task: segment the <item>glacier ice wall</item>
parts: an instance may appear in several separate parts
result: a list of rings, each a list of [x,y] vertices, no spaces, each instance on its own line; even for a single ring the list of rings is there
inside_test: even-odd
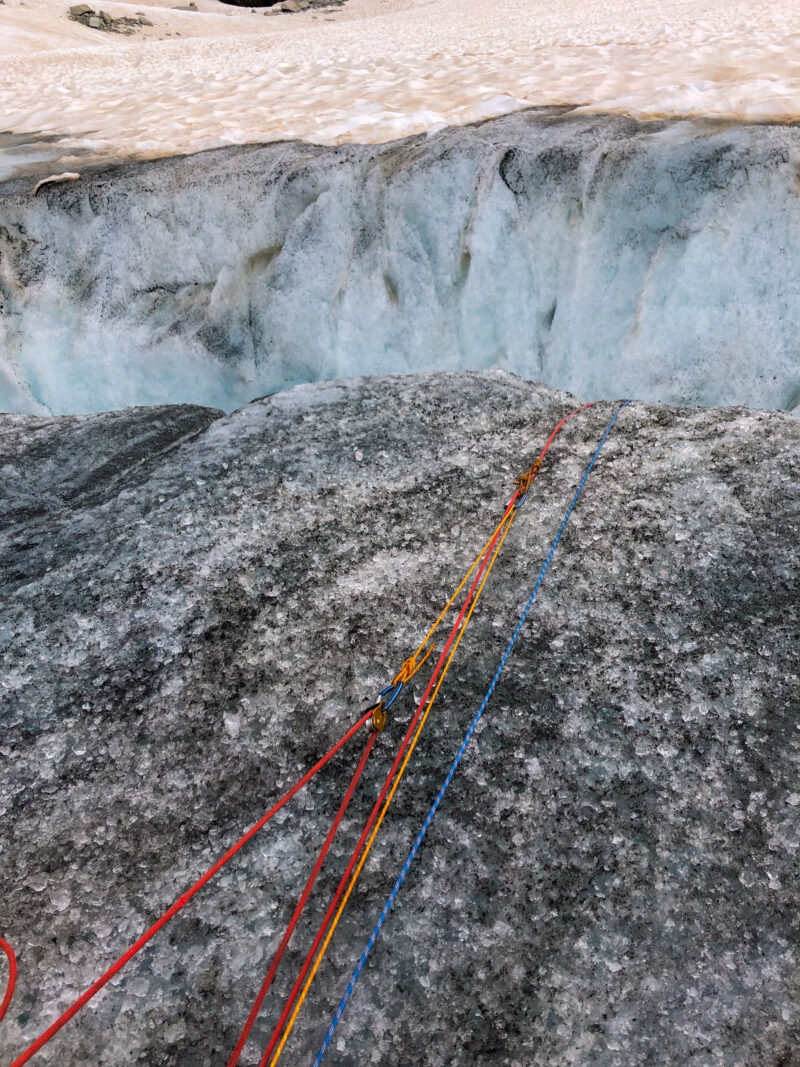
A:
[[[228,410],[290,383],[360,374],[498,366],[589,398],[626,395],[675,403],[740,404],[792,411],[800,402],[800,128],[684,121],[640,123],[620,116],[585,116],[566,109],[535,109],[488,122],[379,146],[317,147],[294,142],[242,147],[97,171],[72,184],[45,188],[36,199],[21,181],[0,185],[0,409],[26,413],[83,413],[135,404],[191,402]]]

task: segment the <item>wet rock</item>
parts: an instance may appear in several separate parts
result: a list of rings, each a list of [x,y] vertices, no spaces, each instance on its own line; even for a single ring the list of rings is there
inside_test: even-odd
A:
[[[798,1045],[799,725],[800,422],[782,414],[726,409],[679,409],[636,403],[622,412],[567,528],[528,622],[351,1001],[330,1062],[413,1065],[730,1064],[754,1067],[792,1063]],[[229,416],[194,408],[153,408],[65,419],[0,416],[0,656],[0,857],[3,934],[20,950],[19,992],[0,1030],[0,1061],[10,1061],[333,742],[412,651],[503,509],[513,482],[575,399],[499,372],[371,379],[306,386],[257,401]],[[356,761],[352,750],[341,755],[52,1045],[57,1062],[212,1065],[226,1061]],[[394,879],[484,692],[570,499],[615,406],[604,402],[566,425],[515,523],[287,1051],[288,1063],[309,1063]],[[423,671],[395,706],[243,1064],[255,1064],[321,910],[343,867],[427,678]]]

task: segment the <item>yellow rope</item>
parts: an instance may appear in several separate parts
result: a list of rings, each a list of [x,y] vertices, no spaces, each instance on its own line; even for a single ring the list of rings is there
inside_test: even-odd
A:
[[[492,556],[451,650],[446,663],[417,728],[408,750],[357,866],[352,875],[346,891],[324,941],[319,951],[279,1044],[270,1063],[270,1067],[275,1067],[291,1032],[303,1003],[320,965],[353,889],[359,877],[381,825],[407,767],[428,716],[485,584],[497,558],[516,512],[512,510],[499,524],[492,537],[505,525]],[[491,543],[491,537],[484,549]],[[476,562],[469,573],[475,569]],[[447,612],[447,607],[440,618]],[[449,603],[449,607],[457,592]]]
[[[458,586],[412,656],[404,662],[400,670],[393,680],[393,686],[400,681],[407,682],[418,672],[432,652],[434,647],[433,642],[421,660],[417,660],[427,643],[428,644],[466,583],[478,566],[488,548],[508,518],[504,517],[492,533]]]

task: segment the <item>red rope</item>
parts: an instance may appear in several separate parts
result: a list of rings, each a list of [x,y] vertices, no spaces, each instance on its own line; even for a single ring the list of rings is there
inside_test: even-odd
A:
[[[383,803],[430,694],[454,640],[502,529],[502,521],[470,586],[469,591],[423,695],[355,849],[306,958],[258,1067],[265,1067],[285,1025],[299,991],[346,886],[379,811]],[[518,490],[513,495],[506,509],[503,519],[511,512],[518,496]],[[232,1067],[233,1059],[227,1067]]]
[[[13,995],[15,987],[17,974],[17,966],[15,954],[10,944],[2,938],[0,938],[0,946],[7,956],[9,969],[9,975],[6,990],[0,1009],[0,1022],[3,1019],[10,1005]]]
[[[547,441],[538,458],[542,460],[544,456],[553,442],[559,431],[566,422],[575,415],[589,407],[594,406],[594,402],[590,402],[576,408],[563,418],[555,427]]]
[[[290,994],[273,1034],[258,1067],[267,1067],[270,1056],[278,1041],[318,948],[324,937],[332,917],[351,875],[380,808],[390,787],[399,764],[458,630],[500,532],[500,528],[493,539],[471,586],[458,618],[453,627],[446,645],[437,663],[425,692],[378,798],[327,911]],[[590,403],[577,407],[558,422],[537,458],[542,460],[564,424],[581,411],[594,405]],[[509,501],[503,519],[511,512],[520,494],[518,489]],[[227,1067],[233,1067],[233,1061]]]
[[[358,765],[312,871],[279,946],[230,1059],[227,1067],[233,1067],[237,1064],[260,1010],[264,999],[272,983],[284,953],[306,904],[333,840],[337,832],[378,735],[376,731],[372,730]]]
[[[192,898],[312,778],[372,716],[371,709],[256,823],[210,868],[121,956],[49,1027],[9,1066],[22,1067],[130,961]],[[369,833],[378,811],[383,802],[427,700],[457,633],[500,531],[499,527],[475,578],[384,784],[294,987],[260,1065],[264,1067],[284,1025],[300,987]],[[376,737],[372,734],[345,799],[281,943],[228,1066],[236,1063],[312,888]],[[17,974],[16,958],[10,945],[0,937],[0,945],[9,960],[9,979],[0,1010],[0,1021],[5,1016],[13,995]],[[539,456],[541,460],[566,421],[592,403],[573,410],[558,423]],[[508,515],[520,494],[516,491],[508,504],[504,518]]]
[[[206,871],[140,938],[13,1062],[9,1067],[21,1067],[26,1063],[132,959],[172,917],[180,911],[192,898],[273,817],[344,745],[373,716],[370,708],[345,734],[283,797]]]

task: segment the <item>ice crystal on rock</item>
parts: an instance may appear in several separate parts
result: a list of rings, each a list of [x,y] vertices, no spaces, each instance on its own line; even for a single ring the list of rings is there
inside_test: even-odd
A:
[[[20,955],[19,989],[0,1031],[0,1060],[11,1060],[337,738],[410,653],[505,504],[511,485],[574,399],[494,371],[314,384],[256,402],[231,415],[176,406],[66,419],[1,418],[0,645],[4,672],[0,692],[0,896],[4,931]],[[568,527],[533,612],[364,974],[337,1037],[336,1063],[418,1065],[728,1063],[751,1067],[792,1062],[798,1045],[798,612],[800,423],[784,415],[741,410],[678,409],[635,403],[622,413]],[[353,750],[342,754],[53,1041],[51,1057],[64,1064],[217,1065],[226,1061],[354,765]],[[287,1052],[287,1063],[309,1063],[373,923],[491,676],[579,478],[614,408],[603,402],[565,427],[515,524]],[[254,1064],[325,901],[338,877],[426,678],[422,673],[397,703],[261,1021],[244,1064]]]

